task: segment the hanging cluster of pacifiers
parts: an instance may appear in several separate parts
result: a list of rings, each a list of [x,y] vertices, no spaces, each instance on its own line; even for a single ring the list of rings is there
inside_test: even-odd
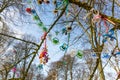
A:
[[[41,36],[41,40],[44,40],[44,44],[45,44],[42,50],[39,55],[40,62],[39,67],[42,68],[43,64],[46,64],[47,63],[49,59],[48,50],[46,45],[46,41],[47,31],[48,30],[43,23],[35,10],[36,9],[30,8],[26,8],[26,12],[32,15],[33,15],[33,20],[35,20],[38,26],[42,29],[44,33],[42,37]],[[40,4],[44,3],[43,2],[48,4],[50,2],[47,0],[38,0],[39,5]]]
[[[40,63],[42,64],[46,64],[48,62],[49,58],[48,52],[47,48],[43,48],[41,52],[40,53],[39,60],[40,58]]]

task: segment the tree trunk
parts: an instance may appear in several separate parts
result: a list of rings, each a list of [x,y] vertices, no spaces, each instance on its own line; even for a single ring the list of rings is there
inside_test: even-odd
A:
[[[70,66],[70,72],[71,80],[73,80],[73,75],[72,70],[75,57],[71,60],[69,61],[71,61]]]
[[[98,68],[100,76],[100,80],[105,80],[104,71],[103,70],[101,58],[99,55],[99,61]]]
[[[67,76],[68,70],[68,63],[67,63],[65,71],[65,80],[67,80],[68,74]]]
[[[3,79],[7,80],[8,74],[9,72],[5,66],[4,65],[5,69],[5,78]]]

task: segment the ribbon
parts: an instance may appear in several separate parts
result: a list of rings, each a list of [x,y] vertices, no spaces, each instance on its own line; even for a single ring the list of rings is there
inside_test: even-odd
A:
[[[113,35],[114,35],[114,30],[112,29],[110,30],[109,30],[108,34]]]
[[[44,48],[47,49],[46,42],[46,38],[44,41]]]
[[[104,34],[106,35],[103,35],[103,42],[106,42],[108,37],[109,39],[110,37],[111,42],[112,41],[117,39],[115,37],[108,34]]]
[[[120,55],[120,52],[117,52],[116,55]]]
[[[39,58],[40,60],[41,65],[42,63],[45,64],[47,63],[49,59],[48,56],[49,56],[47,50],[46,40],[47,32],[45,32],[43,36],[41,37],[42,41],[44,38],[44,47],[40,54]]]
[[[114,34],[114,30],[112,29],[110,30],[109,31],[109,32],[103,35],[103,42],[106,42],[108,37],[109,38],[110,38],[111,41],[116,40],[118,40],[113,36]]]
[[[104,24],[106,28],[106,33],[108,33],[109,27],[108,26],[105,18],[103,18]]]
[[[109,27],[107,24],[106,20],[108,20],[100,15],[99,14],[99,13],[93,17],[92,21],[93,23],[98,22],[100,23],[100,20],[101,18],[104,23],[105,28],[106,26],[106,31],[104,32],[108,33]]]
[[[43,36],[40,38],[43,40],[45,40],[47,35],[47,32],[44,32]]]

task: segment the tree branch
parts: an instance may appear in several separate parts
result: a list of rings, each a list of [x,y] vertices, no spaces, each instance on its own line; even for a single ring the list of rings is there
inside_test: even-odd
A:
[[[33,42],[24,40],[19,38],[17,38],[13,36],[7,34],[1,33],[0,34],[1,35],[6,36],[14,39],[22,41],[28,43],[38,46],[39,46],[39,45]]]
[[[106,18],[107,21],[114,25],[116,25],[115,28],[116,29],[120,29],[120,19],[115,18],[104,14],[100,13],[101,16],[105,18]],[[69,2],[79,6],[80,7],[84,8],[85,10],[89,11],[93,8],[91,6],[84,2],[84,3],[78,0],[69,0]]]
[[[97,69],[99,63],[99,59],[96,60],[96,65],[94,69],[93,70],[93,71],[88,80],[92,80],[92,79],[94,76],[94,74]]]

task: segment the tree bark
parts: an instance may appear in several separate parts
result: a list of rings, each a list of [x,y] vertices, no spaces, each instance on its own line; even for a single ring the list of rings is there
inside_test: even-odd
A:
[[[96,60],[96,65],[94,69],[93,70],[93,71],[88,80],[92,80],[92,78],[93,78],[96,71],[98,67],[99,61],[99,59]]]
[[[98,68],[100,76],[100,80],[105,80],[104,71],[103,70],[101,58],[101,55],[99,55],[99,61]]]
[[[67,76],[68,70],[68,64],[66,65],[65,74],[65,80],[67,80]]]

